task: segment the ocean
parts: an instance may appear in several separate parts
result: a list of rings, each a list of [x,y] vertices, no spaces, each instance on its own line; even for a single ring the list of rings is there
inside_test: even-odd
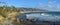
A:
[[[17,15],[16,18],[20,18],[27,19],[31,19],[35,18],[43,21],[60,21],[60,12],[29,12],[31,13],[26,13]]]
[[[16,18],[28,19],[31,19],[29,20],[36,18],[37,19],[36,23],[41,23],[41,21],[49,21],[53,22],[53,25],[58,25],[60,22],[60,12],[31,12],[27,13],[21,14],[16,15]]]

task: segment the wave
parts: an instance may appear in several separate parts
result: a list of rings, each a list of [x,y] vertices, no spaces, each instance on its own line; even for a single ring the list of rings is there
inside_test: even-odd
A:
[[[51,21],[55,22],[56,21],[60,21],[60,15],[59,17],[60,13],[59,15],[57,12],[29,12],[31,13],[27,13],[15,16],[18,18],[21,18],[32,19],[36,18],[37,19],[41,21]]]

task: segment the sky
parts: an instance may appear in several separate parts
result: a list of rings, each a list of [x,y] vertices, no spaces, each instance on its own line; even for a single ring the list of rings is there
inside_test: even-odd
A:
[[[52,11],[60,11],[60,0],[0,0],[0,2],[4,2],[8,4],[7,5],[11,6],[12,5],[16,7],[24,7],[35,8],[44,9]],[[0,3],[0,5],[1,5],[1,4]]]

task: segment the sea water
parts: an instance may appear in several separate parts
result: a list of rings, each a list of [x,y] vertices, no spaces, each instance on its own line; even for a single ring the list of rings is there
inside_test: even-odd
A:
[[[60,21],[60,12],[32,12],[28,13],[22,14],[15,16],[18,18],[30,19],[36,18],[37,19],[45,21]]]

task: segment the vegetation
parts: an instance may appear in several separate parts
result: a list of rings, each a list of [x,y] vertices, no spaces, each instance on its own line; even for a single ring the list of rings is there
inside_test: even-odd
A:
[[[24,12],[32,12],[32,11],[46,11],[46,10],[36,9],[36,8],[24,8],[23,6],[22,8],[18,8],[14,6],[7,6],[7,5],[0,6],[0,13],[2,15],[2,17],[0,16],[0,19],[3,18],[3,19],[9,19],[9,17],[11,17],[11,15],[14,15],[12,17],[14,17],[15,15],[17,15],[17,14],[22,14],[21,12],[25,13]],[[3,4],[6,4],[6,3],[3,3]],[[13,20],[16,18],[13,18]],[[19,18],[17,18],[18,20]],[[2,21],[0,20],[0,21]],[[1,3],[1,2],[0,2]],[[5,21],[5,20],[4,20]],[[18,21],[19,21],[19,20]]]
[[[0,13],[2,13],[6,18],[9,12],[10,13],[15,12],[20,13],[22,10],[22,12],[29,11],[47,11],[45,10],[38,9],[32,8],[17,8],[13,6],[0,6]]]

